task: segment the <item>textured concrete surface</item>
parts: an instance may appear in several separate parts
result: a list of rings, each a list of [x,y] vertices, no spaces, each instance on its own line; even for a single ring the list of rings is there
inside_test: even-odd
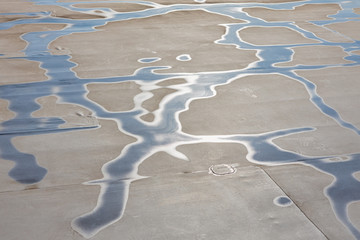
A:
[[[9,1],[1,0],[0,8],[0,239],[18,240],[73,239],[236,239],[360,239],[360,184],[360,129],[359,96],[360,52],[359,48],[360,6],[356,0],[343,2],[325,1],[321,3],[279,0],[237,1],[175,1],[155,0],[151,2],[127,1],[104,2],[92,1]]]

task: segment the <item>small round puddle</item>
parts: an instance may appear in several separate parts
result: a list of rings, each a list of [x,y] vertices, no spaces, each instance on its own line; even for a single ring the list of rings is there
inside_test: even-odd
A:
[[[188,54],[183,54],[178,56],[177,55],[176,60],[181,61],[190,61],[191,60],[191,56]]]
[[[275,198],[273,202],[274,202],[275,205],[282,207],[286,207],[292,205],[292,203],[293,203],[291,199],[285,196],[280,196],[276,198]]]
[[[214,165],[209,168],[209,173],[214,174],[212,175],[220,176],[225,175],[232,174],[236,172],[236,168],[233,167],[227,164],[220,164],[218,165]]]

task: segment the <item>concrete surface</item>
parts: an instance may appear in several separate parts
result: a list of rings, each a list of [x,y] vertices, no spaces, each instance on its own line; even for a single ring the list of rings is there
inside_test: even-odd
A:
[[[358,1],[288,1],[284,0],[234,1],[119,1],[104,2],[96,1],[12,1],[0,0],[0,239],[75,239],[237,239],[360,239],[360,129],[359,97],[360,51],[359,47],[360,7]]]

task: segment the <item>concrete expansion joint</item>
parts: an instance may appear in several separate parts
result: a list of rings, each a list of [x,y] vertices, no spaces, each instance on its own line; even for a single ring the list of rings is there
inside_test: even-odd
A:
[[[279,188],[292,202],[306,218],[314,227],[320,231],[323,236],[327,239],[329,239],[323,231],[315,224],[301,208],[291,197],[286,194],[284,190],[271,176],[264,168],[260,167],[259,167]]]
[[[26,185],[24,189],[12,190],[1,191],[0,194],[0,195],[5,194],[21,192],[26,191],[39,191],[44,190],[59,189],[67,187],[75,186],[79,185],[83,185],[80,183],[77,183],[73,184],[67,184],[51,186],[43,187],[37,185],[39,184],[34,184]]]

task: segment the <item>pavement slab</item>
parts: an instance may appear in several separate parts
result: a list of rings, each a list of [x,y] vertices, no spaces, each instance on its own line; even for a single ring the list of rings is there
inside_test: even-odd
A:
[[[118,130],[115,122],[111,121],[100,121],[101,128],[74,132],[69,132],[21,137],[14,138],[13,143],[21,152],[28,153],[35,155],[39,164],[45,167],[49,172],[44,180],[36,185],[45,187],[62,185],[79,184],[95,179],[99,179],[102,177],[101,168],[105,163],[117,157],[125,146],[135,140],[135,139],[122,133]],[[39,147],[34,149],[34,145]],[[99,150],[101,154],[96,154]],[[73,174],[74,170],[77,174]]]
[[[294,202],[309,219],[326,235],[328,239],[353,239],[353,237],[346,227],[338,224],[338,220],[331,210],[332,208],[331,204],[324,193],[323,190],[334,181],[333,177],[324,173],[319,173],[319,171],[309,166],[301,165],[285,165],[287,166],[268,167],[264,168],[266,172],[277,184]]]
[[[359,27],[360,23],[355,21],[356,22],[348,21],[350,22],[334,23],[326,25],[325,26],[330,29],[340,33],[354,40],[360,41],[360,34],[356,31],[352,31],[352,29],[355,29]]]
[[[252,16],[260,18],[270,22],[274,22],[278,21],[280,22],[284,21],[301,22],[305,21],[307,22],[317,20],[322,20],[331,19],[330,15],[336,14],[341,9],[339,5],[335,3],[336,4],[306,4],[299,6],[294,7],[293,9],[285,10],[278,10],[267,8],[262,7],[246,8],[243,10]]]
[[[119,225],[110,227],[108,231],[104,231],[98,235],[98,239],[105,239],[115,232],[122,232],[125,238],[134,239],[144,239],[148,237],[159,239],[237,239],[241,238],[248,239],[266,239],[270,238],[285,239],[290,235],[295,239],[326,239],[324,235],[314,226],[307,219],[299,209],[293,204],[286,207],[274,205],[274,199],[280,196],[286,196],[281,190],[267,175],[264,171],[257,167],[250,166],[238,168],[236,173],[220,177],[208,174],[206,167],[203,172],[187,173],[170,176],[163,174],[133,183],[134,187],[130,192],[128,210]],[[140,227],[144,231],[136,231]],[[153,191],[146,191],[149,187]]]
[[[106,110],[114,112],[121,111],[127,111],[132,109],[135,105],[133,98],[138,94],[141,93],[140,86],[135,83],[131,82],[121,82],[123,83],[107,84],[103,84],[99,83],[93,84],[88,84],[87,87],[88,91],[87,98],[95,102],[105,108]]]
[[[358,96],[356,89],[359,85],[356,75],[360,73],[360,66],[355,66],[346,68],[340,67],[329,68],[320,70],[306,71],[296,71],[299,75],[306,78],[315,83],[317,87],[317,91],[324,99],[328,104],[332,106],[341,114],[342,118],[352,123],[356,126],[360,127],[360,119],[359,112],[356,110],[360,108],[359,101],[355,101]],[[342,94],[339,94],[340,90],[341,89]]]
[[[262,239],[360,239],[360,160],[359,69],[360,64],[359,31],[360,6],[358,1],[236,0],[73,1],[2,0],[0,6],[0,239],[18,240],[80,239]]]
[[[316,43],[317,41],[312,40],[305,37],[299,33],[291,29],[284,27],[249,27],[239,31],[239,37],[244,41],[251,44],[256,45],[282,45],[312,43]]]
[[[94,77],[109,77],[119,75],[132,74],[137,68],[154,65],[163,64],[170,66],[171,70],[162,70],[162,72],[189,72],[206,71],[227,70],[246,67],[251,62],[257,60],[256,51],[252,50],[237,50],[232,46],[219,45],[214,43],[225,33],[225,27],[218,24],[244,22],[226,16],[211,14],[204,11],[179,11],[143,19],[134,19],[125,21],[108,23],[104,26],[98,27],[96,32],[76,34],[59,38],[50,45],[50,50],[59,47],[70,50],[73,61],[79,64],[73,69],[81,78]],[[138,61],[141,58],[159,57],[161,61],[151,64],[144,64]],[[177,61],[177,56],[190,53],[192,61]],[[166,32],[174,28],[178,29],[168,36]],[[111,42],[117,42],[116,47],[112,47]],[[202,59],[208,59],[205,65]],[[232,61],[232,59],[239,59],[239,61]],[[131,45],[125,44],[131,41]],[[99,61],[93,61],[94,57]],[[209,47],[213,51],[208,51]]]
[[[95,204],[98,192],[98,188],[93,186],[71,185],[63,186],[48,188],[36,189],[32,189],[20,191],[2,192],[0,198],[1,205],[6,207],[2,207],[0,211],[2,216],[6,216],[6,218],[2,217],[0,221],[2,226],[1,231],[2,237],[6,239],[12,240],[24,238],[31,239],[52,239],[57,240],[64,239],[84,239],[71,229],[71,222],[73,218],[87,210],[86,202],[89,204]],[[18,209],[21,214],[14,214],[14,209]]]
[[[215,97],[192,101],[189,106],[189,110],[180,114],[180,119],[184,132],[200,135],[213,134],[252,133],[258,133],[268,131],[275,129],[290,128],[302,126],[313,126],[314,124],[329,125],[333,124],[332,120],[323,115],[316,107],[310,103],[308,93],[302,84],[282,75],[276,74],[269,75],[258,75],[246,76],[243,78],[237,79],[228,84],[219,86],[216,89],[217,93]],[[282,101],[287,101],[286,105],[277,104]],[[278,116],[276,121],[271,121],[275,115]],[[196,111],[198,115],[196,118],[193,117]],[[211,108],[206,108],[203,106],[211,106]],[[226,108],[222,107],[226,104]]]

